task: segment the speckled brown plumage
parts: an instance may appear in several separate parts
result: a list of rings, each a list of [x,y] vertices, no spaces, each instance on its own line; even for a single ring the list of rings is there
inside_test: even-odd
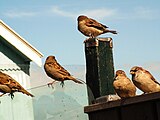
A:
[[[100,23],[93,19],[87,17],[87,16],[82,15],[77,18],[78,24],[78,30],[83,34],[86,36],[91,37],[93,38],[105,33],[109,33],[116,34],[118,33],[114,30],[109,30],[107,29],[108,27]]]
[[[129,78],[128,78],[123,70],[117,70],[116,73],[115,80],[114,78],[113,86],[115,90],[119,97],[120,96],[122,98],[126,98],[135,96],[136,94],[136,88],[135,86]]]
[[[146,70],[141,67],[137,66],[133,67],[132,67],[130,71],[130,73],[132,76],[132,80],[136,87],[143,91],[145,93],[160,92],[160,85],[152,75],[149,71]]]
[[[7,93],[10,93],[11,94],[11,98],[15,97],[14,96],[14,94],[12,93],[17,92],[22,92],[22,93],[32,97],[34,96],[26,90],[15,80],[10,76],[4,73],[0,72],[0,92],[4,94],[0,95],[2,96]]]
[[[71,76],[69,72],[62,67],[57,61],[55,58],[55,56],[48,56],[46,60],[44,65],[44,69],[47,75],[51,78],[57,81],[60,81],[63,88],[64,82],[66,80],[71,80],[75,82],[76,83],[82,84],[82,82],[78,80],[72,76]],[[50,83],[48,84],[50,85],[54,84],[52,83],[54,82]]]

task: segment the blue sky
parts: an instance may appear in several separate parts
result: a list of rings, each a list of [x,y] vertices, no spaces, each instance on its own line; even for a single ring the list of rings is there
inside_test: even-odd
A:
[[[135,65],[145,66],[148,69],[154,72],[158,70],[160,71],[160,54],[159,56],[160,46],[160,1],[158,0],[150,1],[152,0],[134,0],[136,1],[125,0],[121,1],[117,0],[100,0],[102,1],[94,0],[81,0],[77,1],[73,0],[47,0],[43,1],[19,0],[1,0],[0,5],[0,13],[1,19],[19,34],[40,51],[44,55],[43,62],[48,55],[55,55],[59,62],[63,65],[84,65],[85,63],[84,45],[83,42],[86,38],[85,36],[80,33],[77,29],[77,16],[83,14],[93,18],[110,27],[110,29],[114,29],[118,31],[119,35],[105,34],[100,37],[113,37],[113,47],[114,61],[115,69],[124,69],[128,72],[130,68]],[[159,78],[160,75],[156,74]]]

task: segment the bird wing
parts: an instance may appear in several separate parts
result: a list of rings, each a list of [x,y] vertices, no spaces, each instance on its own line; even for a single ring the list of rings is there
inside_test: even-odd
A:
[[[7,85],[8,86],[12,89],[12,88],[15,89],[20,89],[18,88],[22,87],[18,82],[8,75],[4,73],[2,73],[0,74],[2,78],[3,75],[3,81],[2,79],[3,84]]]
[[[101,29],[108,28],[108,27],[100,23],[95,20],[90,18],[91,19],[86,20],[86,24],[85,22],[86,26],[90,27],[94,27],[98,29]]]
[[[63,75],[71,76],[70,75],[70,73],[65,69],[57,62],[56,62],[52,65],[54,66],[54,70],[55,68],[57,72]]]
[[[17,81],[12,78],[10,80],[10,84],[6,85],[14,92],[18,91],[16,92],[22,92],[22,93],[32,97],[34,97],[34,95],[33,95],[23,88]]]
[[[146,70],[146,74],[148,74],[150,76],[151,80],[152,80],[156,83],[160,85],[160,83],[154,78],[150,72]]]
[[[11,89],[11,90],[15,92],[15,91],[22,92],[22,93],[32,97],[34,97],[34,95],[33,95],[23,88],[17,81],[12,78],[11,80],[11,84],[9,85],[8,85]]]
[[[4,85],[0,84],[0,92],[5,93],[11,93],[11,89],[6,85]]]
[[[14,91],[12,92],[14,92],[18,91],[31,96],[33,97],[33,95],[31,94],[22,87],[18,82],[8,75],[4,73],[0,72],[0,85],[3,86],[1,85],[6,85],[5,88],[8,92]]]
[[[8,75],[4,73],[0,72],[0,84],[5,85],[6,85],[12,89],[13,87],[13,89],[17,89],[21,87],[22,87],[18,82]]]

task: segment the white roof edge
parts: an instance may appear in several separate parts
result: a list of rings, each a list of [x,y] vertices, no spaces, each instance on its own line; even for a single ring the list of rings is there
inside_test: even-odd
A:
[[[0,35],[6,39],[6,41],[7,41],[15,47],[30,59],[36,63],[37,65],[42,66],[42,62],[41,58],[43,57],[43,54],[41,53],[35,48],[30,44],[22,37],[18,34],[11,28],[0,19]]]

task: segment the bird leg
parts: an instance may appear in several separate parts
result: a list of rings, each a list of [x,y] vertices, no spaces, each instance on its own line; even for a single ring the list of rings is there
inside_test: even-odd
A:
[[[63,89],[64,86],[64,81],[61,81],[60,85],[61,85]]]
[[[9,96],[11,96],[12,101],[14,97],[14,95],[12,91],[10,94],[9,92]]]
[[[10,94],[11,96],[12,101],[14,97],[14,96],[13,92],[11,92]]]
[[[54,89],[53,84],[57,81],[53,81],[47,84],[49,88],[51,86],[53,90],[53,87]]]
[[[90,33],[89,36],[89,38],[94,38],[93,34]]]
[[[89,36],[90,37],[83,42],[85,43],[89,41],[94,38],[95,38],[90,32]]]

